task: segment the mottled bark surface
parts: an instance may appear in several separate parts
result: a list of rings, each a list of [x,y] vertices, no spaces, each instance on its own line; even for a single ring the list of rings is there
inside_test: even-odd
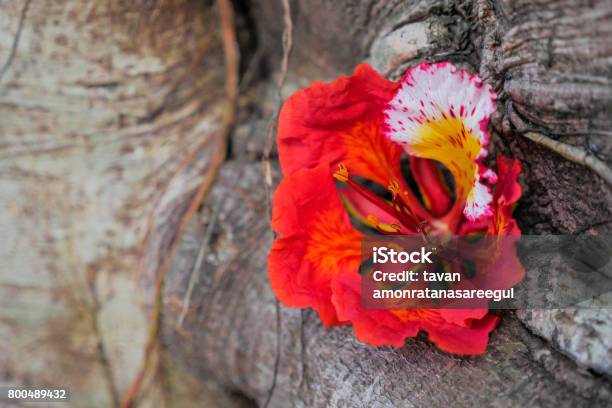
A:
[[[163,260],[169,262],[162,299],[160,345],[137,400],[141,406],[224,406],[257,404],[275,406],[608,406],[612,398],[612,316],[605,310],[506,312],[485,356],[462,358],[442,353],[422,338],[411,340],[402,349],[370,348],[355,341],[350,328],[323,329],[314,313],[278,307],[267,282],[266,255],[273,238],[268,221],[268,200],[261,160],[276,102],[276,80],[282,57],[283,9],[281,0],[238,1],[236,22],[243,55],[239,121],[231,136],[229,154],[209,196],[177,240],[177,228],[196,191],[214,170],[226,106],[224,90],[225,75],[217,11],[209,1],[169,0],[150,2],[16,1],[0,0],[0,223],[2,230],[0,281],[0,382],[71,386],[74,406],[114,406],[140,369],[150,321],[143,304],[151,307]],[[315,79],[331,80],[364,60],[392,79],[400,76],[409,65],[421,60],[448,60],[480,73],[500,94],[493,123],[492,154],[506,153],[522,160],[524,196],[515,214],[525,233],[610,233],[612,229],[612,190],[596,173],[524,138],[531,130],[584,149],[610,166],[612,118],[612,4],[608,1],[553,0],[393,1],[290,1],[294,40],[283,96]],[[167,252],[176,239],[176,251]]]
[[[137,284],[141,255],[139,249],[148,229],[175,221],[211,167],[223,113],[225,72],[216,11],[197,1],[146,2],[96,1],[0,1],[0,257],[0,382],[46,386],[69,386],[74,406],[116,406],[141,365],[148,324]],[[177,383],[187,383],[178,370],[172,370]],[[159,401],[159,390],[149,395],[151,401]],[[174,394],[166,392],[169,402]]]

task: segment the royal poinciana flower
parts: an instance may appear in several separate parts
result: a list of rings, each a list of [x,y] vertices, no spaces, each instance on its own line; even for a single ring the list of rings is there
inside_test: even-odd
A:
[[[422,63],[411,68],[399,82],[387,81],[366,65],[358,66],[352,76],[342,77],[329,84],[317,82],[287,98],[279,117],[278,148],[284,178],[274,195],[273,228],[278,234],[269,256],[270,284],[278,297],[286,306],[316,309],[325,326],[351,324],[358,339],[371,345],[403,346],[405,339],[423,331],[441,350],[462,354],[484,353],[489,335],[499,320],[485,308],[449,310],[397,309],[366,309],[361,305],[360,242],[366,228],[381,234],[459,234],[478,233],[492,235],[521,234],[510,213],[521,193],[516,180],[520,171],[519,162],[506,158],[497,158],[497,174],[482,163],[489,138],[486,125],[494,109],[495,93],[475,74],[470,74],[447,63]],[[387,196],[376,194],[377,187],[388,190]],[[452,177],[452,184],[441,170],[443,165]],[[406,157],[412,182],[406,180]],[[518,280],[523,271],[517,271]]]

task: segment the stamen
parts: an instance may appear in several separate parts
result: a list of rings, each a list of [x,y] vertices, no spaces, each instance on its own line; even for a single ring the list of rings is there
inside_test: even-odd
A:
[[[389,185],[389,188],[393,194],[393,198],[391,203],[384,200],[357,182],[350,178],[348,170],[344,164],[340,163],[337,170],[333,175],[334,178],[345,183],[367,200],[398,221],[390,225],[380,224],[377,219],[368,217],[368,219],[381,232],[388,234],[394,234],[399,233],[402,225],[410,230],[415,231],[418,223],[420,220],[401,197],[401,189],[400,185],[396,180],[392,180]]]
[[[349,174],[348,170],[344,164],[340,163],[338,166],[339,168],[335,173],[334,171],[333,177],[342,182],[347,182],[349,178]]]
[[[407,205],[403,199],[402,200],[401,189],[400,185],[396,180],[392,180],[389,184],[388,188],[392,195],[392,205],[396,211],[408,214],[408,216],[415,220],[419,219],[411,207]]]
[[[395,235],[400,233],[401,228],[400,224],[396,222],[389,224],[380,223],[377,217],[371,214],[367,216],[368,222],[381,233]]]
[[[389,185],[388,188],[391,193],[392,193],[393,197],[394,200],[400,192],[400,187],[399,183],[395,180],[392,180]]]
[[[428,222],[424,220],[417,225],[417,232],[421,233],[422,234],[425,241],[429,244],[433,244],[433,243],[430,239],[428,232],[428,230],[430,226],[429,222]]]

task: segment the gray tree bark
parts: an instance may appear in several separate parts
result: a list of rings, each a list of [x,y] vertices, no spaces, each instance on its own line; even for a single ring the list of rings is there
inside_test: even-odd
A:
[[[198,191],[216,170],[227,105],[221,26],[215,5],[203,0],[118,1],[0,1],[0,94],[0,224],[4,229],[0,275],[0,382],[70,385],[75,406],[113,406],[123,399],[146,357],[152,359],[136,397],[137,406],[227,406],[231,405],[322,406],[608,406],[612,398],[612,315],[608,309],[506,312],[485,356],[465,358],[442,353],[421,337],[410,341],[402,349],[372,348],[356,342],[350,328],[323,329],[313,313],[278,306],[267,282],[266,255],[273,238],[268,221],[267,173],[261,163],[274,110],[286,27],[282,0],[253,0],[236,7],[236,26],[242,53],[242,78],[238,122],[231,136],[231,149],[210,193],[184,230],[178,230]],[[609,168],[612,149],[612,4],[608,1],[553,0],[341,1],[290,1],[293,45],[282,96],[316,79],[331,80],[364,60],[389,77],[398,78],[409,65],[421,60],[448,60],[477,72],[493,85],[500,96],[492,124],[494,153],[510,154],[522,160],[524,195],[515,214],[525,233],[611,233],[612,191],[602,176],[525,137],[531,131],[582,150]],[[157,306],[155,289],[164,268],[160,332],[150,330],[149,310]],[[154,358],[144,352],[149,334],[155,333]],[[275,156],[271,154],[272,179],[279,180]]]

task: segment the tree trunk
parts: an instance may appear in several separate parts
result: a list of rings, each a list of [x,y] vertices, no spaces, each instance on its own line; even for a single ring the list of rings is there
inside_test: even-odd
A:
[[[457,357],[441,352],[420,336],[399,349],[373,348],[356,342],[350,328],[324,329],[312,311],[288,309],[277,303],[268,285],[266,259],[273,238],[268,218],[267,167],[260,165],[277,104],[277,81],[282,73],[283,37],[288,31],[283,0],[236,2],[236,26],[242,54],[239,112],[226,159],[206,200],[191,218],[193,204],[218,167],[228,107],[224,86],[227,76],[217,7],[205,0],[113,1],[0,1],[0,70],[1,204],[5,262],[0,272],[0,382],[71,387],[74,406],[113,406],[125,397],[134,378],[145,376],[134,397],[140,406],[226,406],[230,405],[309,406],[608,406],[612,398],[612,313],[607,309],[506,312],[483,357]],[[282,96],[315,80],[331,80],[364,60],[389,78],[397,78],[411,65],[420,60],[448,60],[480,73],[500,95],[492,125],[492,152],[512,155],[522,161],[524,194],[515,214],[524,233],[610,233],[612,229],[612,191],[602,174],[526,138],[532,132],[582,149],[609,170],[612,148],[612,3],[580,0],[356,1],[289,1],[293,45]],[[161,305],[161,331],[150,330],[159,315],[149,320],[140,303],[154,312]],[[271,175],[275,184],[280,178],[273,153]],[[146,341],[151,332],[160,343]]]

